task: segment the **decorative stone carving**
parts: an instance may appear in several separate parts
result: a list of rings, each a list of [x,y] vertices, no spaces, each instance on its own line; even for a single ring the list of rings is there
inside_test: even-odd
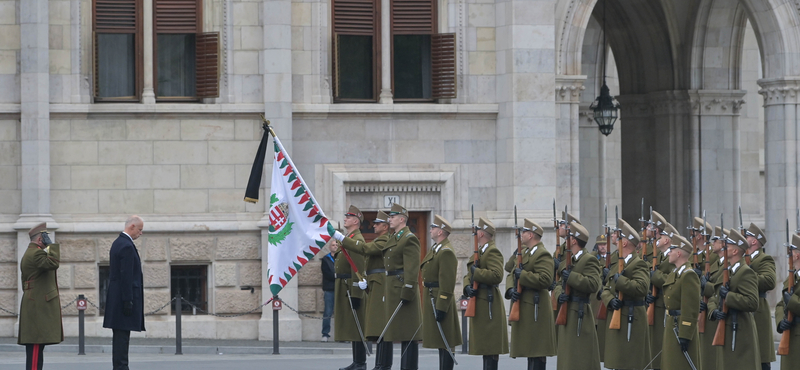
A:
[[[212,258],[214,246],[214,238],[210,237],[204,238],[170,238],[170,255],[172,261],[187,260],[194,261],[201,260],[199,261],[211,260]]]
[[[81,238],[79,239],[59,239],[55,240],[60,244],[61,257],[61,261],[95,262],[95,249],[96,243],[95,239],[87,238]]]
[[[221,260],[252,259],[258,259],[260,244],[259,238],[253,237],[220,237],[217,242],[216,259]]]

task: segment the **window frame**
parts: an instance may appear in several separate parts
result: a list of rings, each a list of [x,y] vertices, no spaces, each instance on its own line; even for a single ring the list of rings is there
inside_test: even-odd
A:
[[[193,26],[188,26],[184,25],[183,27],[173,25],[165,26],[166,29],[159,32],[159,12],[161,2],[170,2],[170,0],[153,0],[153,10],[152,14],[153,34],[152,42],[153,48],[153,89],[155,97],[157,103],[162,102],[197,102],[201,100],[197,93],[197,86],[195,86],[195,92],[194,96],[159,96],[158,91],[158,34],[194,34],[196,40],[198,35],[202,34],[203,26],[203,0],[191,0],[195,5],[195,21]],[[197,66],[195,63],[195,81],[197,81]],[[195,54],[197,55],[197,42],[195,40]],[[170,6],[165,4],[164,6]],[[186,1],[180,2],[185,3]]]
[[[92,46],[93,50],[92,59],[92,85],[93,98],[95,102],[140,102],[142,98],[144,79],[143,68],[144,70],[143,51],[143,0],[127,0],[133,4],[135,21],[134,28],[134,95],[122,97],[99,97],[99,72],[98,59],[99,55],[97,34],[132,34],[121,27],[117,28],[101,26],[98,30],[98,2],[103,3],[108,3],[107,0],[92,0]]]
[[[431,98],[395,98],[395,72],[394,57],[395,53],[394,42],[394,35],[405,35],[414,36],[427,35],[431,37],[431,57],[433,57],[433,52],[432,48],[433,42],[433,36],[438,28],[438,2],[434,0],[421,0],[413,1],[419,3],[428,2],[431,4],[430,23],[426,24],[422,22],[412,23],[398,22],[406,17],[395,16],[395,11],[399,8],[394,5],[397,3],[408,3],[409,1],[403,2],[396,0],[390,0],[390,36],[389,34],[390,53],[391,89],[393,97],[393,101],[401,103],[428,103],[435,102],[437,99],[432,96]],[[433,76],[433,65],[431,65],[431,76]],[[433,84],[433,77],[432,79],[431,84]]]
[[[336,18],[337,3],[349,3],[351,4],[367,2],[356,0],[331,0],[330,10],[331,21],[332,77],[331,92],[334,103],[373,103],[378,102],[381,88],[381,66],[382,62],[381,57],[381,13],[380,0],[369,0],[372,4],[373,9],[372,14],[372,33],[360,32],[356,30],[349,29],[352,25],[337,23]],[[372,66],[373,72],[372,91],[373,99],[339,98],[338,93],[339,80],[337,67],[339,63],[338,52],[338,35],[368,36],[372,37]]]
[[[209,264],[170,264],[170,296],[175,297],[174,289],[178,289],[181,287],[175,287],[173,283],[175,269],[181,270],[198,269],[202,268],[203,273],[200,279],[198,279],[201,285],[200,289],[202,302],[193,302],[198,309],[203,310],[199,312],[193,312],[191,307],[187,310],[183,310],[184,303],[180,305],[182,314],[198,315],[202,315],[210,313],[210,299],[209,268]],[[175,315],[176,313],[177,302],[170,303],[171,315]],[[183,294],[181,298],[187,298]]]

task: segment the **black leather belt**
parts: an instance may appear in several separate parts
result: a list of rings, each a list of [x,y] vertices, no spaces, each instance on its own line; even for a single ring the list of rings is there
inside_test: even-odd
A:
[[[767,292],[760,292],[759,295],[760,298],[766,298],[767,294]]]
[[[385,273],[385,269],[373,269],[366,271],[367,276],[368,275],[370,275],[378,273]]]
[[[404,270],[402,269],[397,269],[399,270],[385,271],[385,274],[388,276],[393,276],[403,274]]]
[[[589,303],[589,298],[587,297],[581,297],[571,296],[570,299],[570,301],[574,302],[585,303]]]
[[[632,301],[626,300],[622,302],[624,306],[645,306],[647,302],[643,301]]]
[[[335,274],[335,278],[340,279],[350,279],[352,276],[352,274],[337,274],[339,273]]]
[[[423,283],[424,287],[434,288],[433,287],[439,288],[437,287],[441,286],[439,284],[439,282],[425,282]]]
[[[681,314],[681,310],[668,310],[668,315],[671,316],[680,316]]]

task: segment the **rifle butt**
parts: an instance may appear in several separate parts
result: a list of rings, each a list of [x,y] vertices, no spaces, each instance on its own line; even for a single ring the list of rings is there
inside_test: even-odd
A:
[[[464,316],[467,317],[474,317],[476,313],[477,298],[475,297],[470,297],[469,301],[468,299],[468,303]]]
[[[655,303],[650,303],[652,304],[648,305],[647,312],[647,318],[648,324],[649,326],[653,326],[655,321],[655,309]]]
[[[551,295],[552,310],[555,311],[559,310],[558,309],[558,298],[557,296],[553,296]]]
[[[607,318],[607,307],[601,304],[599,310],[598,308],[598,313],[596,317],[597,320],[606,320]]]
[[[726,319],[721,319],[723,320],[719,320],[715,334],[712,343],[713,346],[724,346],[725,342],[726,328]]]
[[[520,314],[519,310],[520,304],[518,301],[513,301],[512,304],[508,320],[510,322],[518,322],[519,320]]]
[[[567,314],[569,302],[565,302],[563,303],[562,303],[559,309],[556,321],[556,325],[566,325],[567,323]]]
[[[706,317],[705,312],[700,312],[698,318],[698,329],[699,333],[705,333],[706,323]]]
[[[614,310],[612,316],[610,323],[608,328],[612,330],[619,330],[621,327],[621,310]]]
[[[785,330],[782,334],[777,353],[778,355],[782,355],[784,356],[789,355],[790,339],[791,337],[790,330]],[[787,315],[787,320],[791,322],[793,321],[793,315],[790,311]]]

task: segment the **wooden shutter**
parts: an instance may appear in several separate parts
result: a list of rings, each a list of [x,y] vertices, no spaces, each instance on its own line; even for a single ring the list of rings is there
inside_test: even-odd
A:
[[[156,33],[164,34],[165,33],[176,33],[180,34],[195,33],[201,32],[201,5],[198,0],[155,0],[154,15],[155,24],[154,28]]]
[[[214,98],[219,96],[219,39],[220,37],[218,32],[213,32],[209,33],[200,33],[196,35],[196,94],[198,98]]]
[[[333,0],[333,23],[334,33],[350,35],[374,35],[376,28],[376,13],[375,0]]]
[[[432,0],[391,0],[391,26],[393,34],[413,34],[418,35],[435,33],[435,2]]]
[[[140,19],[139,9],[137,0],[95,0],[93,27],[96,32],[107,33],[133,33],[137,32]]]
[[[457,94],[456,71],[456,34],[452,33],[446,34],[435,34],[431,36],[432,87],[432,97],[435,99],[456,98]]]

